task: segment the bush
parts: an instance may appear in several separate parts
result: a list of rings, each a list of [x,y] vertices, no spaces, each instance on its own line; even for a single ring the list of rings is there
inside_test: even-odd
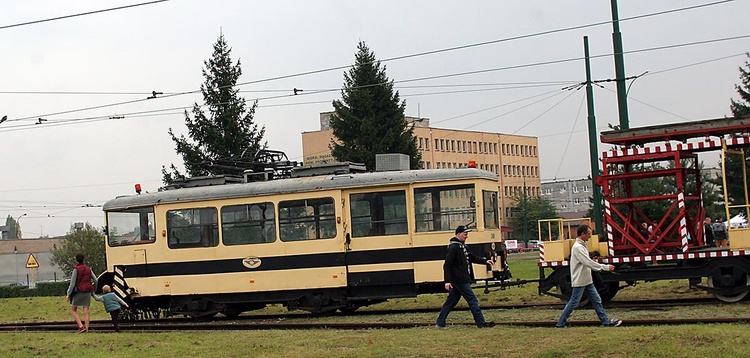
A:
[[[45,296],[65,296],[70,281],[62,281],[60,282],[45,282],[37,283],[35,289],[29,289],[28,286],[0,286],[0,298],[26,297]]]

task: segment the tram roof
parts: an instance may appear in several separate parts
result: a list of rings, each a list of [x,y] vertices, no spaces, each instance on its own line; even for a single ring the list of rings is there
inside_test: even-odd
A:
[[[719,137],[730,134],[743,133],[750,130],[750,116],[736,118],[734,117],[675,123],[663,125],[657,125],[613,131],[607,131],[601,132],[600,137],[602,143],[606,143],[618,145],[640,145],[648,143],[660,142],[672,140],[683,141],[694,138],[700,138],[710,136],[714,136]]]
[[[345,188],[364,187],[375,187],[379,186],[420,182],[432,182],[448,180],[477,179],[487,179],[497,181],[498,177],[493,173],[483,170],[471,168],[461,168],[459,169],[429,169],[402,171],[393,171],[317,176],[256,182],[185,188],[126,196],[121,196],[106,202],[103,206],[103,210],[114,210],[158,204],[199,201],[243,197],[249,197]]]

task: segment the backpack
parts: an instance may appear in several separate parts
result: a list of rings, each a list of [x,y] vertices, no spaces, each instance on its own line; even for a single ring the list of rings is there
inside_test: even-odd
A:
[[[718,240],[725,239],[727,238],[727,235],[726,228],[723,222],[716,222],[712,224],[712,229],[714,236],[714,238]]]

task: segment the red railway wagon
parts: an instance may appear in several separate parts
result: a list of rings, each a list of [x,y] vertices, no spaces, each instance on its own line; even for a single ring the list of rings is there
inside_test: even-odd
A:
[[[595,284],[604,301],[610,301],[620,289],[638,282],[671,279],[687,279],[690,285],[708,291],[723,302],[736,302],[746,298],[750,292],[750,228],[729,227],[729,247],[709,247],[704,241],[703,223],[706,213],[702,203],[700,166],[698,160],[698,152],[721,151],[722,175],[725,190],[724,217],[729,218],[738,214],[749,216],[747,171],[744,166],[745,151],[750,145],[750,117],[728,118],[636,128],[630,130],[601,132],[601,142],[613,145],[612,149],[602,153],[602,173],[594,183],[602,189],[604,205],[603,228],[595,231],[600,234],[589,241],[589,251],[599,262],[616,265],[615,273],[594,273]],[[552,295],[567,301],[571,293],[569,263],[568,259],[574,235],[570,235],[570,240],[542,241],[539,265],[540,278],[539,293]],[[643,179],[664,178],[673,185],[666,186],[659,192],[637,194],[635,189]],[[728,156],[741,155],[742,177],[729,178],[725,175]],[[746,196],[729,201],[726,189],[728,185],[741,185]],[[643,208],[653,202],[668,209],[657,217],[648,216]],[[640,229],[644,223],[648,230]]]

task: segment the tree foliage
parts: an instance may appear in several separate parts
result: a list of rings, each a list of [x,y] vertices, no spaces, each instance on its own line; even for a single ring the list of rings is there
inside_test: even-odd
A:
[[[734,117],[741,117],[750,115],[750,62],[745,61],[745,68],[739,67],[741,84],[735,86],[740,99],[736,101],[732,98],[730,108]],[[745,55],[750,59],[750,52]]]
[[[72,226],[67,234],[61,241],[60,247],[54,246],[52,250],[52,255],[51,262],[61,270],[66,277],[70,277],[72,271],[76,264],[75,256],[78,252],[84,254],[86,264],[91,267],[96,276],[106,270],[105,257],[105,238],[101,229],[96,228],[87,222],[82,229],[76,229]]]
[[[743,159],[747,163],[750,158],[750,151],[744,149],[744,155],[728,154],[725,161],[725,174],[726,178],[736,178],[739,180],[728,180],[727,192],[728,194],[728,201],[730,205],[738,205],[745,204],[744,186],[742,184],[742,163]],[[750,116],[750,63],[745,61],[745,68],[740,67],[740,84],[734,85],[740,98],[736,101],[732,98],[730,108],[735,118]],[[720,200],[724,201],[724,196],[723,192],[724,188],[722,177],[717,177],[712,182],[717,185],[720,192]],[[750,165],[746,169],[745,178],[750,177]],[[723,210],[720,215],[723,217],[727,215]],[[722,164],[720,159],[717,166],[721,167]],[[750,54],[746,55],[750,58]]]
[[[21,231],[20,226],[17,220],[15,219],[10,215],[6,218],[5,226],[7,227],[8,236],[7,239],[20,239],[21,237]]]
[[[185,110],[185,123],[188,129],[189,139],[182,135],[176,136],[171,127],[168,132],[175,144],[176,152],[182,156],[187,177],[224,174],[236,174],[236,171],[218,166],[211,166],[210,162],[225,158],[245,156],[253,157],[258,150],[265,148],[266,144],[262,141],[265,131],[265,127],[258,128],[253,119],[257,103],[253,103],[248,109],[245,99],[238,96],[238,91],[235,87],[242,73],[240,62],[232,64],[231,50],[221,34],[214,45],[212,57],[203,63],[205,67],[202,71],[205,82],[200,86],[205,105],[201,106],[195,103],[192,110],[192,117]],[[169,184],[185,176],[171,163],[169,172],[163,165],[162,170],[164,184]],[[208,114],[204,113],[203,107],[207,107]]]
[[[514,237],[525,241],[538,239],[538,221],[542,219],[549,219],[558,217],[555,206],[552,202],[540,196],[530,196],[523,192],[512,198],[512,216],[508,222],[514,229]]]
[[[330,124],[335,138],[329,146],[335,160],[364,163],[368,169],[375,169],[375,154],[400,153],[409,155],[411,168],[419,168],[421,158],[413,128],[409,126],[404,116],[405,102],[400,100],[399,93],[393,91],[393,81],[386,76],[386,66],[382,66],[364,42],[360,41],[354,64],[350,70],[344,74],[344,87],[341,91],[342,99],[332,101],[335,111],[330,120]]]

